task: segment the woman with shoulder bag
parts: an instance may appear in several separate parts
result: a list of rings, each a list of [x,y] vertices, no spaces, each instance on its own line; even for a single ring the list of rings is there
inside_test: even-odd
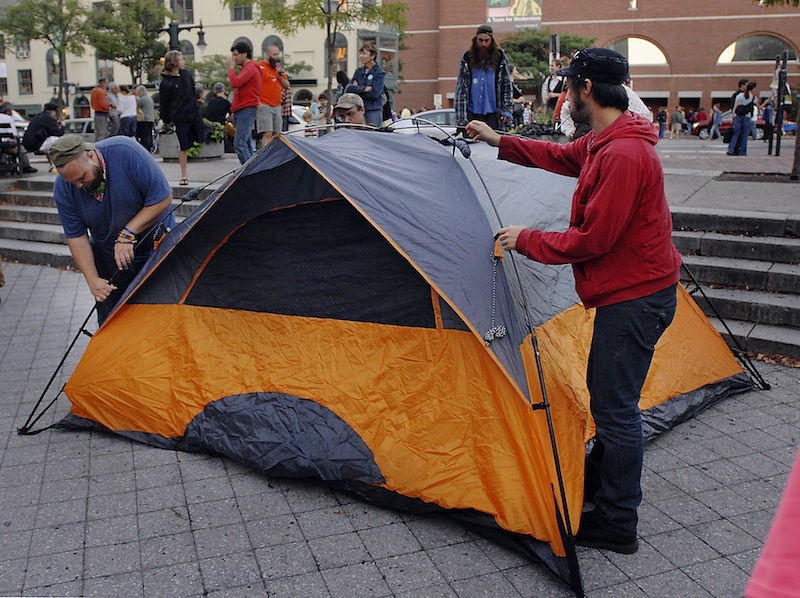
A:
[[[749,82],[746,87],[745,91],[738,94],[734,103],[733,136],[728,146],[727,155],[736,155],[735,150],[739,144],[739,151],[738,155],[743,156],[747,155],[747,142],[751,127],[750,116],[754,104],[758,107],[753,90],[756,86],[756,82]]]

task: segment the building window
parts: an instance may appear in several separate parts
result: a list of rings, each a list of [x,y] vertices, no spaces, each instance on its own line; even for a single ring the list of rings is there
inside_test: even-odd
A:
[[[0,77],[0,95],[5,96],[8,94],[8,82],[6,77]]]
[[[23,70],[18,70],[19,94],[22,95],[33,95],[32,70],[30,69],[25,69]]]
[[[719,63],[758,61],[767,61],[774,62],[777,56],[781,56],[783,52],[788,51],[788,60],[797,60],[797,52],[785,41],[775,36],[764,34],[757,34],[741,38],[729,46],[722,52],[717,61]]]
[[[262,41],[261,48],[261,56],[262,60],[266,60],[267,54],[267,48],[272,45],[277,46],[280,51],[282,56],[284,51],[284,46],[283,42],[281,38],[275,35],[269,35]]]
[[[59,58],[55,49],[51,48],[47,51],[46,58],[47,86],[57,86],[59,78]]]
[[[347,62],[348,56],[348,47],[347,38],[341,33],[337,32],[334,37],[333,44],[333,53],[330,76],[335,79],[337,71],[342,71],[348,73],[348,66]],[[325,55],[326,65],[329,64],[328,48],[328,44],[325,44]]]
[[[176,16],[177,23],[193,23],[193,0],[171,0],[171,10]]]
[[[631,37],[616,41],[607,47],[626,57],[630,65],[660,65],[668,63],[665,55],[655,44],[646,39],[635,37]]]
[[[194,72],[193,64],[195,61],[195,52],[193,44],[187,40],[179,40],[179,48],[184,58],[186,64],[186,68],[192,72]]]
[[[231,21],[252,21],[253,9],[252,3],[244,2],[238,2],[233,4],[231,10]]]
[[[30,44],[28,40],[23,41],[17,41],[15,44],[15,54],[17,58],[21,59],[30,58]]]
[[[97,81],[101,78],[106,78],[107,81],[111,82],[114,80],[113,73],[113,61],[105,59],[97,59],[96,63],[97,65]]]
[[[6,51],[5,38],[3,34],[0,34],[0,59],[4,59]]]

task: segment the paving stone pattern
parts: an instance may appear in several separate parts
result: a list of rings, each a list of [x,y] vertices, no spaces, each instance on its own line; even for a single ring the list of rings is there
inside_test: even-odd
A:
[[[80,274],[41,266],[4,264],[7,282],[0,295],[0,596],[244,597],[248,596],[311,597],[569,597],[571,592],[541,567],[467,531],[445,517],[415,516],[370,506],[311,481],[270,478],[227,459],[155,449],[109,434],[48,430],[36,436],[17,435],[92,304]],[[588,597],[741,597],[778,504],[800,435],[800,370],[759,363],[773,389],[746,393],[726,400],[646,446],[640,552],[631,556],[579,548],[580,562]],[[89,340],[81,335],[53,389],[61,387]],[[62,395],[35,427],[55,422],[66,414],[69,401]]]

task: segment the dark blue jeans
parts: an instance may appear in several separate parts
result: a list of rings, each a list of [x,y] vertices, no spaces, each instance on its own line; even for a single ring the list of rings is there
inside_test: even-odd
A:
[[[740,116],[736,115],[733,120],[733,136],[729,144],[727,152],[729,155],[733,155],[737,144],[739,144],[739,155],[744,157],[747,153],[747,147],[748,137],[750,133],[751,121],[750,116]]]
[[[638,405],[641,393],[653,356],[655,345],[673,319],[676,308],[676,284],[645,297],[597,308],[587,373],[587,383],[590,394],[591,411],[596,424],[596,443],[587,460],[587,471],[599,472],[599,488],[594,497],[596,521],[609,532],[620,534],[635,534],[638,522],[637,511],[642,495],[640,482],[644,447],[641,414]]]
[[[253,138],[253,130],[257,115],[257,107],[246,107],[235,112],[233,118],[236,129],[236,133],[234,139],[234,149],[239,159],[240,164],[244,164],[255,152],[255,142]]]

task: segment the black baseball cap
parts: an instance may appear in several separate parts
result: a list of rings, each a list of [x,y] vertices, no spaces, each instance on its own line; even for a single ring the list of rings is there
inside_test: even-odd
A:
[[[574,55],[571,62],[567,67],[559,69],[556,75],[575,78],[589,79],[595,82],[620,85],[625,82],[629,74],[629,67],[626,58],[617,52],[604,48],[584,48],[577,51]]]

